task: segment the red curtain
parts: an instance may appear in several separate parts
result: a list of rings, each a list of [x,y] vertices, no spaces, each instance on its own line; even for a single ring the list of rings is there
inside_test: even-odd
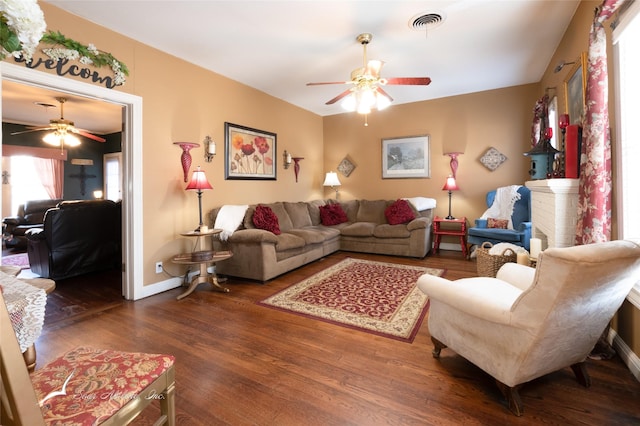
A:
[[[585,117],[583,124],[583,139],[581,155],[578,209],[578,220],[576,232],[576,245],[608,241],[611,236],[611,197],[612,193],[611,146],[608,107],[608,82],[606,33],[603,25],[625,0],[606,0],[595,10],[595,17],[590,31],[587,70]]]

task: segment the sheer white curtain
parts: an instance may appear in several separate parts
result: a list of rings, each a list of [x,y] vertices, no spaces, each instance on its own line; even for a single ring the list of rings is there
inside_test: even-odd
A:
[[[51,199],[60,199],[63,195],[64,171],[64,163],[62,160],[43,158],[33,157],[34,164],[41,182]]]

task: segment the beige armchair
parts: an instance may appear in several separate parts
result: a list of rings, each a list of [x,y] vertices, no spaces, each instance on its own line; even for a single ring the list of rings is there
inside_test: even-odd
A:
[[[610,242],[565,248],[550,248],[541,253],[536,269],[513,263],[506,264],[499,270],[496,278],[480,277],[453,281],[430,275],[422,275],[416,284],[430,299],[428,326],[434,345],[433,356],[438,359],[442,348],[449,347],[493,377],[507,400],[509,408],[515,415],[522,416],[523,408],[518,392],[520,385],[547,374],[570,366],[581,384],[588,388],[590,381],[584,362],[600,336],[634,285],[640,281],[640,246],[636,242],[619,240]]]

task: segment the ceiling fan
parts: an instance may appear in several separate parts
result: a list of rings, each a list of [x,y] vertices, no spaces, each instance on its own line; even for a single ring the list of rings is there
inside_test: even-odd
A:
[[[106,139],[95,135],[86,130],[77,128],[74,126],[74,122],[64,118],[64,103],[68,100],[63,97],[57,97],[55,98],[60,104],[60,110],[61,114],[60,119],[51,119],[49,125],[41,126],[30,126],[26,128],[29,130],[11,133],[11,135],[16,135],[31,132],[38,131],[53,130],[55,135],[59,140],[63,140],[66,135],[70,133],[74,133],[99,142],[105,142]],[[68,142],[67,145],[71,145]]]
[[[363,46],[363,66],[355,69],[351,73],[351,81],[307,83],[307,86],[334,84],[351,84],[351,87],[327,102],[325,104],[330,105],[343,99],[342,105],[345,109],[352,110],[356,110],[362,114],[368,114],[374,106],[379,110],[383,109],[391,103],[394,99],[380,86],[391,85],[420,85],[425,86],[430,84],[431,80],[429,77],[404,77],[380,78],[380,71],[385,62],[378,60],[371,60],[367,61],[367,46],[373,38],[372,34],[364,33],[357,36],[356,40]]]

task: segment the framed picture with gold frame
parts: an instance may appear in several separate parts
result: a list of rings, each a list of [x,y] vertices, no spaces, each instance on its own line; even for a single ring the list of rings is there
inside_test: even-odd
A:
[[[571,124],[582,124],[582,119],[586,101],[587,56],[587,52],[582,52],[578,60],[573,65],[564,82],[565,109],[569,117]]]

